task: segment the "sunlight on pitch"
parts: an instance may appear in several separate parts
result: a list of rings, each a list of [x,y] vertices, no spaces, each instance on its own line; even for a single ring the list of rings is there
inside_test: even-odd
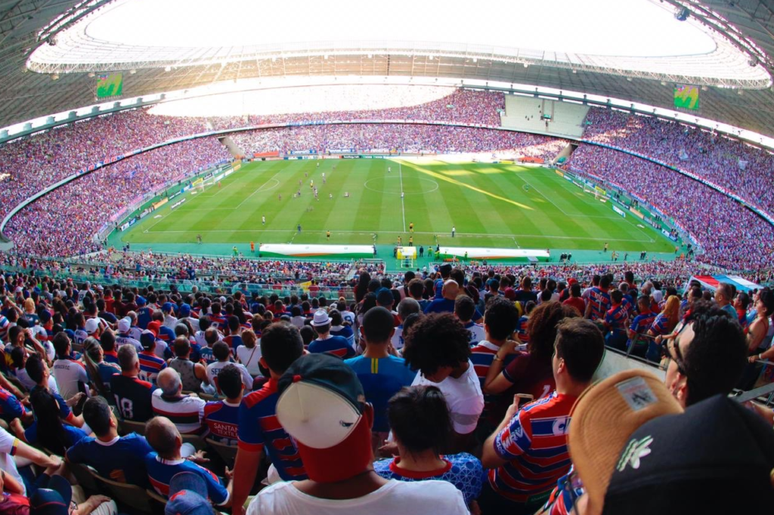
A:
[[[533,211],[534,208],[507,198],[497,195],[474,186],[466,184],[455,179],[446,176],[441,173],[435,172],[407,163],[406,165],[419,172],[456,185],[475,191],[488,196],[516,206],[526,210]]]

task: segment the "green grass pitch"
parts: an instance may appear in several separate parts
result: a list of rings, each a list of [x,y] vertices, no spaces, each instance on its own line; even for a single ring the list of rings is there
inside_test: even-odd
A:
[[[194,194],[187,193],[186,203],[173,210],[166,205],[137,224],[121,237],[123,242],[150,244],[190,244],[201,234],[204,243],[222,243],[371,244],[376,232],[378,245],[394,244],[400,236],[404,245],[409,243],[409,225],[414,223],[414,245],[448,245],[474,247],[599,250],[608,241],[611,250],[634,252],[672,252],[675,245],[649,226],[641,227],[638,219],[632,216],[624,218],[613,212],[611,204],[601,202],[549,169],[506,164],[462,163],[422,160],[353,159],[349,160],[306,160],[259,162],[248,164],[222,181]],[[312,180],[319,190],[319,200],[315,200],[310,184]],[[452,227],[456,227],[456,238],[451,237]],[[300,188],[301,197],[293,197]]]

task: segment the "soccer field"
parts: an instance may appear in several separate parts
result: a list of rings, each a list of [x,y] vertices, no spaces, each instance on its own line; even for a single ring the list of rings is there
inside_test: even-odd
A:
[[[173,210],[167,204],[121,235],[122,242],[150,244],[169,243],[194,243],[200,234],[204,243],[290,243],[371,244],[376,233],[378,245],[395,244],[400,236],[405,246],[413,235],[414,246],[443,245],[508,248],[601,250],[606,241],[611,250],[633,252],[672,252],[675,244],[632,215],[624,218],[614,212],[611,203],[604,203],[562,178],[553,170],[509,164],[459,163],[425,160],[331,159],[259,162],[247,164],[216,185],[187,193],[185,203]],[[314,198],[310,180],[319,191],[319,201]]]

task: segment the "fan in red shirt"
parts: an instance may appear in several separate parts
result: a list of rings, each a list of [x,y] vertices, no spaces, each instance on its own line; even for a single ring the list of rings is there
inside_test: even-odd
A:
[[[565,300],[562,304],[570,306],[576,309],[581,316],[585,313],[586,304],[584,300],[581,295],[581,287],[577,282],[573,282],[569,288],[570,292],[570,297]]]

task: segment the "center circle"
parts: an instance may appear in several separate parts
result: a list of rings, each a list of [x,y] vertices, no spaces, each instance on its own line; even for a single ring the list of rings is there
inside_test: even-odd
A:
[[[379,177],[370,179],[364,183],[364,187],[369,190],[380,193],[393,194],[400,194],[402,183],[400,176],[393,177],[389,176],[387,177]],[[435,181],[423,178],[418,178],[411,181],[419,181],[419,188],[413,187],[405,189],[405,195],[420,195],[430,193],[439,189],[439,184]]]

